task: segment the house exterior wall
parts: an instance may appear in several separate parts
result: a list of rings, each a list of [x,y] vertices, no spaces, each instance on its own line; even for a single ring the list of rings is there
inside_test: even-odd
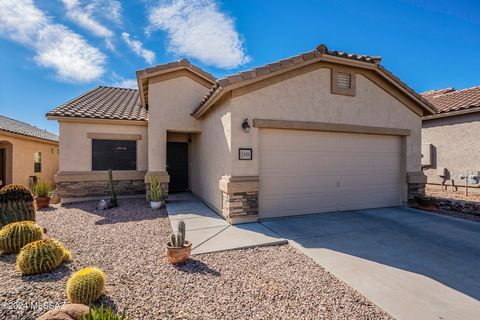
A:
[[[39,179],[53,183],[53,178],[58,170],[59,164],[59,147],[57,142],[44,142],[38,139],[31,139],[17,135],[0,133],[0,148],[6,148],[7,152],[6,156],[7,164],[7,176],[6,183],[20,184],[29,187],[29,176],[37,176]],[[41,173],[34,173],[34,154],[41,151]]]
[[[193,193],[197,195],[219,213],[222,209],[222,194],[219,188],[219,180],[225,175],[231,175],[231,134],[232,130],[231,125],[231,111],[230,100],[226,100],[213,110],[210,116],[198,121],[201,123],[203,129],[201,133],[193,135],[193,139],[190,148],[192,157],[191,158],[191,189]]]
[[[330,82],[331,77],[329,68],[322,68],[279,82],[245,94],[237,95],[233,92],[231,102],[231,164],[230,177],[225,177],[220,184],[224,197],[230,199],[227,203],[237,202],[239,207],[234,207],[233,213],[237,212],[245,216],[250,210],[253,214],[251,198],[258,194],[259,178],[259,163],[258,158],[260,129],[253,126],[253,119],[266,119],[317,122],[403,129],[410,129],[410,135],[402,138],[402,146],[404,157],[402,161],[402,172],[421,172],[421,117],[406,107],[396,99],[363,75],[356,74],[356,93],[355,97],[342,95],[332,94]],[[238,148],[253,148],[253,160],[247,161],[238,159]],[[402,191],[402,198],[406,203],[408,193],[418,192],[408,187],[405,175]],[[250,133],[244,133],[241,124],[247,117],[251,127]],[[234,192],[226,191],[229,185],[235,185],[239,188]],[[252,220],[244,216],[237,222],[246,222]],[[416,183],[414,188],[421,187],[420,183]],[[418,180],[409,178],[409,183]],[[232,215],[228,212],[223,215]]]
[[[107,123],[95,121],[87,122],[59,121],[60,139],[60,158],[59,171],[55,177],[57,192],[61,198],[63,203],[100,198],[109,194],[106,171],[92,171],[92,139],[89,135],[94,134],[103,139],[110,139],[109,135],[119,135],[120,139],[130,140],[134,138],[137,142],[137,170],[127,171],[112,171],[116,193],[120,195],[145,195],[144,177],[148,166],[148,136],[146,123],[135,124],[115,123]]]
[[[433,144],[432,161],[432,165],[425,168],[424,171],[427,177],[427,184],[436,185],[441,185],[444,180],[437,171],[440,168],[447,168],[448,174],[445,180],[445,185],[450,186],[453,180],[454,185],[461,186],[465,185],[465,180],[459,180],[459,175],[464,174],[468,171],[477,174],[480,170],[479,154],[478,145],[478,138],[480,135],[480,113],[467,114],[424,121],[422,131],[422,144]],[[474,188],[479,186],[472,183],[470,186]]]
[[[90,123],[59,121],[60,143],[60,148],[62,151],[60,157],[60,172],[88,172],[92,171],[92,139],[87,136],[90,133],[113,134],[124,134],[141,135],[141,139],[137,141],[137,171],[146,171],[148,167],[148,138],[146,125],[113,124],[105,123]]]
[[[148,134],[149,138],[148,153],[149,172],[166,172],[166,147],[167,131],[188,132],[199,132],[202,130],[201,123],[190,116],[192,109],[203,97],[207,93],[208,88],[185,75],[180,77],[166,80],[149,84],[148,98],[149,104],[149,115]]]

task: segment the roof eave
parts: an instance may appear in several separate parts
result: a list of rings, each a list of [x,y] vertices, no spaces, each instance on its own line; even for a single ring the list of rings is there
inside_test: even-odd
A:
[[[480,107],[472,107],[470,108],[464,109],[446,112],[442,112],[432,115],[423,117],[422,120],[425,121],[432,120],[449,117],[474,113],[480,112]]]

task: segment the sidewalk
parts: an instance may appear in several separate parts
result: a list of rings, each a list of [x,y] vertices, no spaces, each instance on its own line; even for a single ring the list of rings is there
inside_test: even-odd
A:
[[[183,220],[186,225],[186,238],[193,243],[192,254],[197,254],[227,250],[282,244],[288,242],[274,233],[260,223],[251,223],[236,225],[230,225],[220,216],[208,207],[196,197],[190,193],[181,193],[169,195],[166,205],[167,212],[173,229],[175,229],[178,221]]]

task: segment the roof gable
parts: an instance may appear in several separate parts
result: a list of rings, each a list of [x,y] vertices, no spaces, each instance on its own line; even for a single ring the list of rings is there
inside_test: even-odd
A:
[[[402,91],[404,95],[408,96],[424,110],[429,114],[434,114],[436,109],[425,99],[418,94],[390,72],[380,65],[381,57],[353,54],[336,51],[329,51],[325,45],[321,44],[315,50],[259,67],[232,75],[216,80],[215,84],[194,110],[191,115],[198,119],[225,94],[234,89],[259,81],[299,68],[321,61],[338,64],[358,67],[374,71],[396,86]]]
[[[209,87],[215,83],[216,79],[214,76],[194,65],[187,59],[181,59],[183,60],[176,61],[137,71],[136,74],[138,86],[140,93],[140,97],[141,105],[148,108],[148,85],[149,79],[177,72],[174,76],[180,76],[190,74],[194,80],[198,80],[203,85]]]

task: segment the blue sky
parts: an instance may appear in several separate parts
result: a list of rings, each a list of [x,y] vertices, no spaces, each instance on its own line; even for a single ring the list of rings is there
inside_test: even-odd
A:
[[[58,132],[57,122],[45,120],[44,113],[98,85],[132,86],[136,70],[185,57],[216,76],[222,76],[314,49],[320,43],[325,43],[329,48],[348,52],[384,56],[381,63],[418,92],[447,87],[464,88],[480,84],[480,1],[412,0],[372,1],[298,0],[294,1],[224,0],[133,0],[129,1],[105,0],[0,0],[0,114],[30,123],[53,132]]]

